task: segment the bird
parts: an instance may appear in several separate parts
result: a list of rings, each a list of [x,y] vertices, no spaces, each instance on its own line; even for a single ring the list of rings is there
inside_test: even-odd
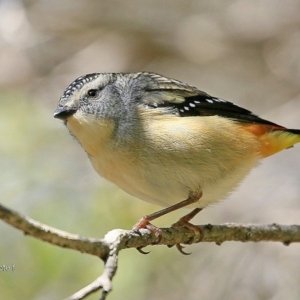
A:
[[[184,207],[193,209],[171,226],[176,227],[186,227],[200,234],[199,229],[189,221],[204,208],[225,198],[232,192],[259,161],[282,150],[287,149],[300,142],[300,129],[289,129],[260,117],[248,110],[221,98],[212,96],[191,85],[151,72],[139,72],[137,73],[93,73],[82,76],[73,81],[63,93],[54,112],[54,117],[63,121],[70,133],[79,143],[87,154],[97,173],[129,194],[139,199],[164,207],[159,211],[143,216],[132,228],[136,230],[146,228],[154,232],[159,238],[161,230],[151,223],[154,219]],[[176,245],[179,251],[185,254],[181,245]]]

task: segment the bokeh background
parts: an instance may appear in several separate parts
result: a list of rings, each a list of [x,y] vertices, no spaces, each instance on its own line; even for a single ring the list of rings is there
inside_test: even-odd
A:
[[[53,111],[62,92],[77,76],[92,72],[119,72],[152,71],[190,83],[211,94],[239,104],[268,119],[291,128],[300,128],[300,0],[275,1],[271,0],[204,1],[164,0],[125,1],[119,0],[100,1],[90,0],[0,0],[0,185],[0,197],[3,204],[44,223],[79,235],[100,237],[113,228],[129,228],[142,216],[159,208],[133,198],[101,179],[92,168],[85,154],[60,121],[53,119]],[[143,256],[133,249],[122,251],[118,270],[109,299],[196,299],[207,300],[300,299],[300,244],[286,247],[279,243],[229,243],[219,246],[212,244],[200,244],[187,247],[193,254],[184,257],[175,250],[164,247],[149,247],[151,254]],[[102,262],[96,258],[50,245],[24,235],[6,224],[0,221],[0,266],[16,265],[14,271],[0,271],[0,299],[63,299],[94,280],[102,271]],[[238,223],[263,223],[300,224],[300,145],[267,159],[249,175],[243,183],[226,201],[204,210],[195,220],[196,224],[233,222]],[[187,211],[183,210],[156,221],[157,226],[168,226]],[[98,294],[88,299],[98,299]]]

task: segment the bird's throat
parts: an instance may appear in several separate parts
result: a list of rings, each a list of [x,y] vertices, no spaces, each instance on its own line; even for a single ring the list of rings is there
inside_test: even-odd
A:
[[[77,113],[67,119],[67,126],[70,132],[78,141],[90,157],[97,156],[101,154],[109,146],[109,142],[114,131],[115,126],[112,120],[103,119],[99,119],[92,115],[85,115]]]

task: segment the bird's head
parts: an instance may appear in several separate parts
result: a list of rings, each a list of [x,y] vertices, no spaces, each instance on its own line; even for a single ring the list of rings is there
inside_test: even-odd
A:
[[[67,124],[69,119],[72,117],[80,119],[81,118],[87,118],[94,117],[103,118],[107,117],[111,114],[112,110],[116,111],[114,106],[119,98],[118,91],[115,86],[116,76],[115,74],[108,74],[92,73],[80,77],[73,81],[67,88],[62,95],[54,112],[54,117],[63,120]]]
[[[123,107],[122,97],[120,97],[120,84],[117,84],[119,75],[111,73],[92,73],[80,77],[73,81],[67,88],[62,95],[54,112],[54,117],[64,121],[70,132],[80,143],[89,155],[93,155],[99,146],[107,143],[118,125]]]

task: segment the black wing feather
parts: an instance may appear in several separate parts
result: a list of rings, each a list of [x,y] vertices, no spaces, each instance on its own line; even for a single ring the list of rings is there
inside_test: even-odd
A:
[[[203,116],[212,116],[216,115],[246,123],[261,124],[281,127],[281,126],[267,120],[261,118],[254,114],[250,111],[239,106],[231,102],[215,97],[213,97],[205,93],[194,96],[184,97],[185,101],[180,103],[163,102],[157,106],[173,107],[177,109],[180,117]]]

